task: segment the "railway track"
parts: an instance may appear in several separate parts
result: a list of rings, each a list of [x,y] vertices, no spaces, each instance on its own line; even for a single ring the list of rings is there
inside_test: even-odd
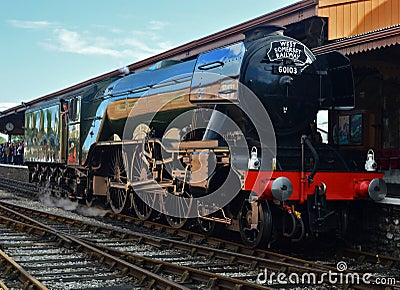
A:
[[[341,249],[339,252],[340,255],[351,258],[355,259],[359,262],[363,262],[368,263],[372,265],[380,265],[385,267],[389,269],[395,269],[400,270],[400,260],[399,258],[373,253],[351,249],[346,248],[348,249]]]
[[[309,261],[265,250],[248,248],[242,244],[232,242],[225,240],[212,237],[207,237],[199,233],[182,229],[178,230],[164,224],[150,221],[143,221],[135,217],[122,214],[116,214],[110,211],[102,211],[101,217],[92,216],[102,223],[114,225],[119,228],[124,228],[136,231],[140,228],[146,228],[148,233],[154,234],[159,232],[160,237],[170,237],[173,239],[179,239],[183,241],[190,241],[186,248],[192,251],[192,245],[195,244],[204,246],[207,254],[217,256],[212,253],[214,249],[218,251],[221,249],[240,255],[241,254],[253,257],[257,257],[262,259],[288,263],[292,265],[311,267],[322,270],[335,270],[335,268],[326,266]],[[10,187],[17,191],[19,186],[26,186],[26,184],[21,182],[15,183],[8,183],[9,189]],[[30,192],[27,190],[23,192],[38,198],[38,191],[36,190]],[[22,207],[18,210],[30,210]],[[139,235],[139,239],[143,238]]]
[[[94,286],[98,288],[103,287],[116,286],[121,289],[140,289],[139,278],[133,275],[132,266],[129,272],[131,275],[125,275],[124,269],[118,269],[119,267],[110,267],[105,261],[105,256],[98,251],[84,247],[79,248],[69,239],[64,236],[49,231],[43,228],[23,223],[0,215],[1,232],[0,244],[3,250],[2,261],[3,269],[9,269],[8,273],[15,277],[23,283],[22,289],[86,289]],[[99,259],[89,258],[89,255],[97,256]]]
[[[221,249],[254,257],[258,257],[281,262],[286,262],[295,265],[310,267],[332,272],[337,271],[337,262],[342,260],[343,256],[356,261],[348,261],[349,269],[348,273],[355,272],[360,270],[360,264],[364,265],[364,271],[372,270],[365,268],[369,263],[378,274],[385,269],[389,271],[388,274],[390,277],[390,270],[394,269],[400,270],[400,259],[392,257],[381,255],[375,253],[361,252],[347,248],[340,248],[336,256],[336,262],[327,264],[322,264],[274,252],[261,249],[253,249],[237,243],[213,237],[207,237],[194,231],[180,229],[178,230],[167,225],[160,223],[148,221],[144,222],[141,220],[132,216],[121,214],[116,214],[110,211],[106,211],[102,217],[93,217],[98,220],[122,228],[128,228],[134,230],[146,228],[147,232],[152,234],[157,233],[163,236],[166,235],[174,239],[179,239],[200,245],[206,246],[212,248]]]
[[[100,219],[102,223],[112,224],[114,227],[95,225],[42,212],[40,214],[42,221],[49,225],[49,220],[55,223],[52,227],[62,229],[65,234],[72,234],[78,236],[91,246],[99,248],[106,252],[148,269],[157,269],[156,273],[165,268],[169,276],[176,280],[181,280],[187,283],[203,283],[201,287],[226,287],[226,289],[238,288],[245,289],[260,289],[259,285],[254,284],[254,280],[260,269],[267,269],[271,271],[290,273],[297,273],[312,272],[320,275],[329,271],[335,271],[336,268],[260,249],[251,249],[239,244],[215,238],[207,238],[200,234],[191,231],[179,230],[158,223],[141,221],[130,216],[115,214],[111,212],[106,212],[105,216]],[[218,277],[198,278],[198,273],[191,272],[190,262],[186,257],[194,257],[191,262],[198,265],[194,268],[198,271],[219,273]],[[11,205],[16,211],[35,216],[32,209]],[[145,227],[152,235],[135,232],[139,227]],[[91,236],[83,232],[83,228],[97,234],[101,233],[102,237]],[[353,285],[358,289],[371,289],[371,285]],[[226,282],[221,279],[222,274],[233,280]],[[154,259],[163,259],[164,264],[155,264]],[[183,274],[175,269],[178,263],[183,269]],[[242,281],[251,281],[248,286],[253,288],[245,288]],[[127,252],[128,247],[133,247],[135,254]],[[156,251],[157,255],[152,254],[148,251]],[[54,221],[61,218],[61,224]],[[74,228],[80,228],[77,234]],[[160,255],[163,250],[166,255]],[[155,232],[160,236],[154,237]],[[141,253],[148,253],[147,257]],[[377,286],[373,288],[385,289]],[[186,259],[181,259],[182,255]],[[122,239],[125,244],[121,243]]]
[[[294,265],[286,262],[271,260],[218,249],[213,249],[164,238],[156,238],[124,230],[110,229],[110,227],[101,227],[47,213],[35,211],[31,209],[13,205],[7,207],[14,207],[13,216],[23,213],[30,216],[38,216],[52,228],[56,228],[74,235],[78,235],[88,243],[114,255],[147,269],[164,269],[170,275],[177,275],[176,267],[180,269],[180,277],[185,279],[186,283],[195,284],[199,282],[205,283],[201,287],[209,288],[218,287],[226,289],[259,289],[264,288],[257,285],[244,283],[243,279],[254,283],[260,269],[267,269],[271,271],[289,273],[304,273],[309,272],[316,273],[319,278],[328,271],[334,271],[331,267],[299,259],[295,259],[297,263],[302,262],[303,266]],[[371,286],[359,285],[353,285],[357,289],[371,289]],[[158,264],[152,259],[163,259]],[[217,275],[210,275],[210,272],[217,273]],[[5,210],[2,205],[1,211]],[[199,278],[200,274],[205,276]],[[379,287],[375,288],[384,289]]]
[[[9,190],[18,191],[21,195],[21,193],[29,197],[38,198],[39,196],[40,191],[38,187],[34,184],[20,181],[18,180],[12,179],[0,178],[0,184],[2,188],[11,189]]]
[[[333,271],[335,268],[290,256],[285,255],[274,252],[261,249],[255,249],[249,248],[241,244],[213,237],[207,237],[202,234],[192,231],[181,229],[178,230],[164,224],[150,221],[143,221],[132,216],[121,214],[116,214],[110,211],[101,211],[101,217],[95,216],[92,217],[102,223],[117,226],[115,227],[129,229],[136,232],[139,229],[146,229],[145,233],[157,234],[160,237],[169,237],[173,239],[190,242],[186,248],[192,252],[192,245],[195,244],[203,246],[207,255],[218,256],[213,254],[214,248],[217,252],[222,249],[223,249],[232,253],[235,255],[245,255],[262,259],[280,262],[285,262],[291,265],[310,267],[321,270],[329,271],[329,270]],[[25,186],[24,183],[17,182],[16,184],[8,183],[7,186],[15,190],[21,185]],[[25,191],[23,192],[38,199],[38,190],[34,191]],[[27,211],[28,209],[22,207],[17,210],[23,210]],[[139,234],[138,239],[143,239]],[[252,258],[251,263],[255,263]],[[276,270],[281,269],[278,266]]]
[[[62,232],[70,238],[80,236],[78,237],[92,246],[119,257],[150,271],[156,272],[177,281],[184,285],[189,284],[190,288],[197,289],[266,289],[265,287],[227,276],[222,276],[214,273],[228,272],[237,272],[240,276],[240,271],[246,271],[243,268],[239,269],[230,264],[220,260],[214,260],[212,261],[201,256],[194,255],[189,258],[181,253],[177,252],[173,249],[166,248],[164,243],[158,243],[154,240],[154,249],[150,248],[148,243],[140,244],[131,242],[128,237],[124,240],[117,236],[113,238],[110,232],[106,232],[98,228],[96,229],[90,228],[82,229],[80,223],[75,223],[76,228],[72,229],[70,222],[74,222],[73,220],[67,221],[63,218],[56,223],[56,218],[53,214],[51,221],[51,227],[35,221],[41,227],[50,230],[56,229]],[[33,223],[33,219],[17,213],[8,211],[12,216]],[[42,213],[38,213],[40,218],[49,218]],[[213,266],[213,271],[205,271],[202,269],[208,269]],[[5,208],[1,206],[2,214],[5,214]],[[193,268],[187,266],[189,263]],[[149,257],[158,258],[153,259]]]
[[[35,219],[46,223],[40,223],[41,227],[49,227],[81,239],[93,246],[118,256],[149,270],[154,269],[167,271],[169,275],[180,276],[183,283],[204,283],[201,287],[208,288],[220,287],[226,289],[264,289],[266,288],[255,284],[259,266],[275,271],[297,272],[316,271],[320,276],[325,270],[302,266],[297,266],[284,262],[274,261],[218,249],[211,249],[207,247],[170,239],[155,237],[124,230],[112,229],[75,220],[18,206],[6,205],[14,209],[10,211],[4,206],[0,206],[1,214],[10,214],[13,218],[26,220],[25,216],[29,215],[28,221]]]
[[[24,289],[28,285],[41,285],[39,281],[38,281],[28,273],[28,272],[21,268],[19,264],[14,261],[11,257],[1,250],[0,251],[0,268],[2,269],[0,272],[0,290],[13,289]]]

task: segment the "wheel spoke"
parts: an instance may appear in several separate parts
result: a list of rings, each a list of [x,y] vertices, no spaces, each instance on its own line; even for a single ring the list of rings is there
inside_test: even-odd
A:
[[[135,193],[132,198],[133,208],[136,214],[140,219],[145,220],[149,219],[153,213],[153,208],[149,205],[154,205],[155,199],[155,195],[151,192],[144,192],[143,190],[139,193]],[[134,182],[140,182],[150,180],[153,178],[148,174],[148,167],[147,163],[143,160],[142,151],[141,153],[142,148],[139,146],[135,151],[132,160],[131,164],[132,180]]]
[[[191,208],[193,200],[193,197],[187,192],[185,192],[180,195],[173,196],[174,205],[173,205],[176,210],[176,215],[178,216],[172,216],[166,215],[166,219],[170,226],[176,228],[180,228],[184,226],[187,220],[187,216],[189,215]]]
[[[140,219],[145,220],[149,219],[152,214],[153,209],[144,201],[140,197],[135,194],[134,198],[133,199],[133,207],[136,214]]]
[[[128,195],[128,191],[126,185],[126,176],[125,169],[122,157],[122,153],[119,149],[111,160],[111,176],[109,179],[107,198],[111,208],[115,213],[120,213],[125,209],[127,205]],[[113,187],[114,182],[121,186],[125,186],[125,188],[117,187]]]

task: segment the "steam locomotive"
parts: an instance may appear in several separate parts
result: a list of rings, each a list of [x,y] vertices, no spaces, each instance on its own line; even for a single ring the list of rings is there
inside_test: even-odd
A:
[[[352,171],[338,149],[318,140],[314,121],[319,110],[348,110],[354,108],[354,93],[352,72],[349,60],[338,52],[316,55],[300,42],[283,34],[284,28],[276,26],[260,26],[245,32],[245,40],[206,52],[186,61],[164,60],[143,71],[109,79],[57,97],[28,109],[25,116],[25,159],[30,171],[30,181],[49,187],[53,194],[78,199],[90,206],[98,202],[109,207],[115,212],[132,211],[143,221],[162,214],[170,225],[177,228],[183,227],[188,220],[195,222],[202,233],[210,235],[221,227],[238,232],[246,246],[264,246],[278,235],[296,241],[302,239],[305,233],[320,233],[334,230],[344,233],[348,222],[348,202],[356,200],[382,200],[386,194],[386,187],[381,174],[373,171],[361,172]]]

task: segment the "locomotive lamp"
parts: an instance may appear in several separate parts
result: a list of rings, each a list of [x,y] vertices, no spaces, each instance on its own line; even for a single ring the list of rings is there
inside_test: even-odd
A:
[[[260,162],[257,156],[257,149],[256,147],[252,147],[251,152],[251,156],[248,163],[248,169],[251,169],[258,170],[260,166]]]
[[[369,149],[367,155],[367,159],[365,165],[365,170],[368,171],[376,171],[377,165],[377,164],[374,159],[374,153],[372,149]]]

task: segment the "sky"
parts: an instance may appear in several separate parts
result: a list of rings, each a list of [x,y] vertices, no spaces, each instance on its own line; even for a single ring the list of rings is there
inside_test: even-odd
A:
[[[117,0],[113,1],[95,0],[16,0],[10,1],[0,0],[1,5],[0,16],[0,33],[1,37],[0,54],[0,86],[0,111],[14,105],[40,97],[144,59],[186,43],[206,36],[292,4],[301,0],[249,0],[245,1],[217,0],[186,1],[182,0]]]

